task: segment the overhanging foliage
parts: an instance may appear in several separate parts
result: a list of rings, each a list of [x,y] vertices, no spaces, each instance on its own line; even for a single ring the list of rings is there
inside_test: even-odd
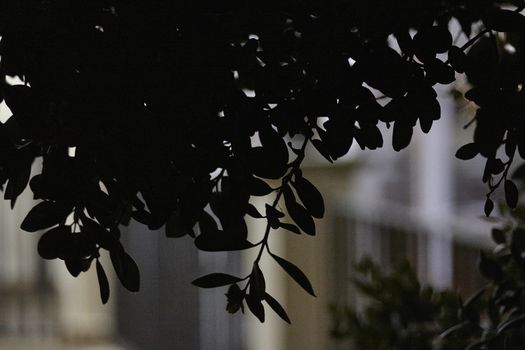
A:
[[[39,254],[46,259],[62,258],[74,277],[96,262],[103,302],[110,296],[104,270],[98,259],[100,249],[109,250],[118,277],[127,289],[139,290],[139,270],[120,242],[119,227],[131,218],[155,230],[164,226],[168,237],[193,236],[198,249],[213,251],[258,249],[251,273],[240,278],[216,273],[194,281],[201,287],[229,285],[227,310],[233,312],[244,308],[244,301],[261,322],[264,318],[263,300],[286,321],[288,317],[278,302],[266,293],[264,277],[258,263],[263,254],[268,254],[310,294],[315,294],[309,281],[297,266],[272,252],[267,240],[272,231],[281,227],[293,233],[315,235],[315,219],[325,214],[321,194],[300,172],[306,149],[314,149],[331,162],[347,153],[354,141],[362,148],[375,149],[384,146],[379,123],[393,127],[392,147],[398,151],[409,145],[415,124],[427,133],[441,114],[434,85],[453,83],[460,72],[466,74],[473,87],[464,96],[477,104],[473,142],[459,149],[457,156],[465,160],[480,154],[487,159],[483,179],[489,187],[485,212],[489,215],[494,205],[489,196],[503,183],[509,207],[517,205],[517,188],[507,175],[514,158],[525,156],[524,42],[525,18],[520,14],[524,1],[453,0],[365,1],[342,0],[324,1],[128,1],[4,0],[0,6],[1,95],[14,115],[0,126],[0,177],[6,199],[14,203],[28,183],[36,199],[42,200],[28,215],[21,227],[28,231],[46,230],[39,243]],[[267,222],[261,242],[247,240],[246,215]],[[457,47],[448,27],[451,20],[458,20],[465,43]],[[262,214],[248,202],[251,196],[270,198]],[[30,178],[30,166],[37,156],[43,159],[42,172]],[[26,84],[9,85],[16,75]],[[380,105],[372,88],[384,95]],[[499,148],[505,148],[505,160],[500,159]],[[293,223],[285,222],[283,207]]]

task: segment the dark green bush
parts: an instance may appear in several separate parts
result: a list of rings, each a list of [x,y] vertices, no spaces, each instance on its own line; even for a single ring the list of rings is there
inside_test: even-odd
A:
[[[333,335],[339,339],[349,339],[355,349],[371,350],[378,349],[420,350],[429,349],[457,349],[516,350],[524,348],[525,340],[525,254],[525,206],[519,204],[513,211],[500,207],[505,217],[500,226],[492,230],[492,237],[496,245],[492,253],[480,252],[479,271],[489,281],[484,287],[464,301],[460,296],[452,291],[439,291],[432,288],[421,286],[414,272],[406,261],[395,268],[392,273],[385,273],[368,258],[356,265],[356,275],[354,283],[360,293],[369,299],[367,306],[359,312],[349,307],[333,310],[334,318]],[[524,177],[525,167],[520,167],[513,176],[519,179]]]

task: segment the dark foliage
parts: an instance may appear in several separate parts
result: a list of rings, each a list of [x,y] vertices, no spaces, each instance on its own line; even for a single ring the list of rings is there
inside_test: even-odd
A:
[[[362,261],[357,267],[359,277],[354,279],[356,286],[362,294],[369,298],[369,304],[361,314],[347,307],[342,310],[334,308],[334,320],[333,335],[340,339],[349,339],[356,349],[378,350],[391,349],[408,350],[412,349],[469,350],[522,350],[525,339],[525,299],[523,292],[525,285],[525,206],[519,205],[516,209],[507,213],[507,218],[499,228],[493,228],[492,239],[497,245],[492,253],[481,252],[479,262],[479,271],[489,282],[465,301],[450,291],[436,291],[428,287],[421,287],[414,273],[406,263],[391,274],[385,274],[369,260]],[[525,180],[521,169],[519,181]]]
[[[465,346],[456,342],[456,346],[445,347],[446,342],[440,339],[440,335],[444,330],[452,327],[461,322],[460,316],[457,311],[461,306],[461,302],[456,294],[448,291],[438,291],[428,286],[422,286],[419,282],[415,273],[407,262],[403,262],[390,274],[384,273],[381,268],[367,258],[361,261],[356,265],[354,283],[361,295],[367,298],[365,307],[360,313],[349,307],[342,308],[334,306],[332,310],[334,321],[332,335],[339,340],[352,340],[349,348],[359,350],[422,350],[445,349],[461,349]]]
[[[515,156],[525,157],[523,80],[525,76],[523,58],[525,19],[520,13],[525,2],[514,0],[504,10],[500,1],[479,0],[331,1],[234,1],[4,0],[0,6],[0,94],[14,114],[0,126],[0,178],[5,198],[13,203],[28,184],[39,203],[28,215],[21,227],[28,231],[46,230],[38,246],[41,257],[62,259],[73,276],[87,270],[96,259],[103,302],[108,298],[107,284],[98,259],[100,249],[109,250],[116,273],[125,287],[135,292],[140,286],[137,266],[120,243],[119,226],[133,219],[154,230],[164,226],[168,237],[194,236],[197,248],[209,251],[258,249],[251,274],[239,279],[220,275],[196,280],[196,285],[229,285],[227,311],[244,310],[244,301],[259,319],[264,320],[263,300],[287,322],[286,313],[265,290],[264,278],[258,264],[262,254],[268,253],[311,295],[314,291],[304,274],[294,265],[271,253],[267,238],[279,226],[295,234],[316,235],[314,218],[323,217],[324,207],[321,195],[299,170],[309,144],[330,162],[344,155],[355,141],[362,149],[377,149],[384,143],[378,124],[393,126],[392,148],[399,151],[408,145],[417,122],[425,133],[441,115],[434,85],[454,82],[457,73],[465,72],[473,87],[464,96],[478,105],[473,143],[457,152],[463,160],[480,154],[487,159],[483,179],[489,186],[485,213],[492,212],[491,194],[503,183],[509,207],[516,206],[516,186],[506,177]],[[267,225],[261,242],[248,241],[245,215],[266,221]],[[460,47],[455,46],[447,23],[456,18],[469,41]],[[270,195],[264,214],[248,202],[251,196]],[[43,158],[42,172],[30,178],[30,167],[36,157]],[[507,160],[501,160],[497,149],[505,148]],[[17,75],[25,84],[8,84]],[[284,222],[284,205],[293,223]],[[502,49],[507,43],[516,48],[514,53]],[[374,94],[377,90],[384,95],[380,104]]]

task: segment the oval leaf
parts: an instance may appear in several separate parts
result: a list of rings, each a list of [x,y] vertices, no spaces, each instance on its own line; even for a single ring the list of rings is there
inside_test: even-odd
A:
[[[116,273],[123,286],[130,291],[134,292],[138,292],[140,288],[140,273],[138,267],[132,257],[129,255],[121,248],[110,251],[110,257]]]
[[[474,158],[479,152],[478,146],[474,143],[464,144],[461,148],[459,148],[455,155],[458,159],[464,160],[468,160]]]
[[[69,226],[59,226],[49,230],[40,237],[37,248],[39,254],[42,258],[47,259],[65,258],[69,249],[70,248],[69,241],[71,230]]]
[[[410,143],[412,136],[413,132],[413,128],[409,125],[403,124],[404,123],[395,122],[394,124],[392,140],[393,149],[396,151],[399,151],[407,147]]]
[[[262,216],[254,205],[250,203],[247,203],[245,209],[245,213],[250,216],[254,218],[261,218],[264,216]]]
[[[280,222],[279,225],[282,228],[289,231],[294,233],[297,234],[301,234],[301,233],[300,229],[296,226],[292,224]]]
[[[294,195],[289,187],[284,187],[283,191],[285,200],[286,207],[291,218],[299,227],[302,230],[307,234],[311,235],[315,235],[315,224],[311,215],[303,206],[296,202]]]
[[[254,245],[248,241],[246,239],[243,235],[238,235],[224,231],[217,231],[213,233],[204,233],[199,235],[194,241],[197,248],[203,251],[232,251],[248,249],[253,247]]]
[[[463,50],[456,46],[451,46],[448,52],[448,58],[453,68],[459,73],[463,73],[468,63],[467,62],[468,59],[466,55]]]
[[[291,324],[291,322],[286,312],[279,302],[270,295],[266,293],[265,292],[264,299],[269,306],[273,309],[275,313],[285,321],[290,324]]]
[[[78,276],[82,270],[82,260],[77,258],[74,258],[70,259],[65,259],[65,264],[68,271],[73,277],[78,277]]]
[[[96,259],[96,269],[99,286],[101,299],[103,304],[106,304],[109,299],[110,292],[109,283],[103,267],[100,262],[99,259]]]
[[[261,301],[263,297],[265,292],[265,281],[264,276],[258,265],[259,264],[254,263],[251,275],[250,282],[250,294],[251,294],[255,297],[257,297]]]
[[[286,260],[276,255],[271,254],[276,261],[295,281],[306,291],[313,296],[315,296],[314,291],[310,282],[306,276],[297,266]]]
[[[83,232],[85,232],[92,237],[93,237],[96,242],[103,248],[109,251],[118,248],[119,242],[117,238],[109,231],[108,231],[95,221],[85,218],[82,219],[83,228]]]
[[[248,187],[251,195],[258,196],[264,196],[269,194],[273,191],[272,189],[265,181],[255,177],[251,177],[248,181]]]
[[[490,216],[490,215],[494,208],[494,204],[492,200],[489,198],[487,198],[484,207],[484,212],[487,217]]]
[[[179,238],[185,236],[188,232],[187,228],[181,215],[180,211],[177,210],[172,213],[166,222],[165,227],[165,231],[166,237],[173,238]]]
[[[243,279],[228,274],[222,273],[212,273],[198,278],[191,283],[194,285],[203,288],[213,288],[232,284],[240,281]]]
[[[318,218],[323,218],[325,209],[323,197],[316,187],[309,181],[302,176],[298,176],[293,184],[301,201],[312,216]]]
[[[264,323],[265,319],[265,314],[264,307],[262,304],[260,299],[251,294],[247,294],[245,299],[249,309],[259,320],[260,322]]]
[[[70,214],[72,207],[63,203],[44,201],[32,208],[23,221],[21,227],[24,231],[33,232],[41,230],[58,224],[65,220],[68,215]]]

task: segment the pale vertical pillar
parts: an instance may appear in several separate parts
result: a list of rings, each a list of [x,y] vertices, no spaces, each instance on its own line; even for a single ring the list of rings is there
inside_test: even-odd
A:
[[[72,277],[68,272],[63,262],[58,260],[53,261],[51,274],[54,279],[54,284],[57,292],[58,320],[61,332],[63,337],[72,341],[77,339],[88,340],[95,340],[106,339],[110,337],[115,333],[116,325],[115,314],[116,316],[116,291],[117,283],[108,254],[102,252],[101,257],[101,262],[108,277],[110,284],[110,299],[108,303],[103,305],[100,298],[97,275],[94,263],[88,272],[82,273],[76,278]]]
[[[224,295],[228,288],[220,288],[210,289],[198,288],[197,291],[199,295],[199,342],[201,350],[214,349],[225,349],[230,348],[237,339],[232,339],[232,334],[235,330],[233,319],[240,315],[229,315],[226,310],[227,299]],[[230,254],[226,252],[208,252],[198,251],[199,266],[201,267],[201,274],[195,277],[214,272],[222,272],[237,275],[237,266],[232,266],[232,261]],[[242,336],[235,333],[236,338]]]
[[[0,286],[11,291],[11,298],[0,304],[3,323],[13,332],[19,331],[24,327],[23,331],[31,330],[37,318],[31,318],[27,313],[30,303],[35,302],[30,298],[30,292],[36,282],[36,275],[38,271],[38,257],[36,253],[36,243],[39,235],[25,232],[20,229],[21,222],[34,204],[31,191],[27,189],[18,197],[15,207],[11,209],[11,201],[0,199],[0,280]],[[33,174],[40,169],[40,161],[33,168]]]
[[[22,233],[19,228],[19,220],[14,214],[10,208],[10,202],[0,198],[1,232],[1,243],[2,249],[0,259],[0,267],[1,271],[0,278],[0,284],[6,289],[16,291],[20,287],[19,274],[21,260],[19,255],[20,241],[19,237]],[[4,325],[9,333],[16,333],[22,321],[21,314],[20,304],[17,299],[9,298],[6,302],[0,303],[0,316]]]
[[[264,301],[266,321],[262,325],[247,309],[245,318],[246,326],[246,349],[250,350],[285,349],[286,343],[285,333],[286,331],[286,323],[279,318]],[[286,280],[282,270],[278,264],[265,252],[260,262],[260,267],[264,274],[266,283],[266,290],[286,308]],[[270,234],[270,238],[269,242],[271,250],[278,255],[285,256],[285,240],[284,242],[285,233],[275,231]],[[261,219],[256,220],[250,220],[248,223],[248,230],[251,236],[253,234],[252,242],[257,242],[264,232],[266,225],[266,221]],[[251,267],[258,249],[257,247],[251,251],[244,254],[243,258],[242,267]],[[253,203],[260,209],[260,213],[264,213],[264,208],[265,198],[256,197]]]
[[[375,228],[370,225],[371,220],[377,221],[380,218],[373,218],[371,217],[376,210],[376,206],[384,196],[383,176],[383,172],[373,171],[376,169],[371,169],[370,164],[365,164],[356,177],[355,181],[348,186],[349,192],[348,198],[353,198],[354,202],[357,203],[359,208],[354,230],[355,238],[355,247],[352,247],[355,251],[356,260],[359,261],[365,257],[371,258],[377,263],[381,263],[381,240],[385,238],[380,235]],[[369,162],[373,165],[373,161]]]
[[[21,233],[19,228],[20,220],[10,208],[10,201],[6,201],[2,199],[0,201],[0,209],[2,220],[1,226],[2,228],[2,262],[1,266],[2,272],[2,284],[9,286],[13,286],[18,283],[19,273],[19,249],[20,243],[19,237]]]
[[[451,286],[453,275],[453,251],[451,226],[446,224],[451,215],[453,210],[452,190],[453,186],[453,171],[452,167],[454,154],[454,103],[447,87],[438,87],[438,91],[441,108],[441,119],[434,124],[429,134],[418,137],[415,161],[416,176],[414,185],[414,204],[421,213],[423,222],[430,232],[427,240],[426,255],[420,254],[421,264],[427,267],[425,276],[420,276],[425,280],[435,286],[443,288]]]
[[[18,259],[18,280],[25,286],[29,286],[37,282],[37,275],[39,270],[40,258],[37,253],[37,243],[39,238],[39,234],[25,232],[20,229],[20,225],[27,214],[37,202],[33,198],[33,194],[28,185],[25,190],[17,200],[16,205],[9,215],[11,216],[11,222],[13,226],[12,231],[17,236],[18,246],[16,252]],[[42,164],[42,159],[38,158],[33,162],[31,177],[41,172]],[[4,203],[9,205],[9,202]]]

